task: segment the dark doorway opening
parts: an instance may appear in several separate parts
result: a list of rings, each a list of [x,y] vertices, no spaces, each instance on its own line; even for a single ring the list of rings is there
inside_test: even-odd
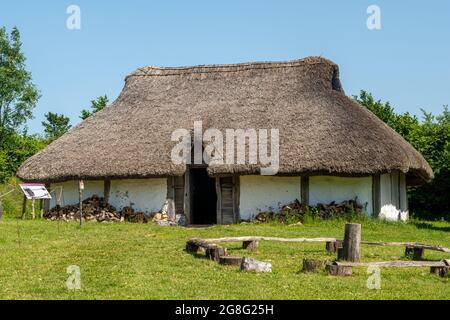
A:
[[[217,196],[214,178],[209,177],[206,168],[191,168],[190,171],[191,195],[191,213],[193,218],[192,221],[193,224],[215,224],[217,221]]]

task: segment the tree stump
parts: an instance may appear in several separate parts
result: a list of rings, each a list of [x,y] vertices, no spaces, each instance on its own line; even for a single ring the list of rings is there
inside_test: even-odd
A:
[[[324,267],[325,263],[325,262],[321,260],[309,259],[303,259],[302,272],[316,272],[320,270]]]
[[[206,251],[206,257],[211,260],[218,262],[219,262],[220,258],[220,257],[228,255],[227,254],[226,249],[221,247],[216,247],[214,248],[208,248]]]
[[[423,260],[424,258],[424,248],[420,248],[412,246],[407,246],[405,249],[405,256],[410,257],[412,257],[413,260]]]
[[[247,257],[243,257],[242,260],[241,266],[241,270],[245,271],[264,272],[272,272],[272,264],[268,262],[265,262],[259,261],[255,259]]]
[[[242,263],[243,258],[242,257],[234,256],[221,256],[219,259],[219,264],[226,265],[240,266]]]
[[[449,274],[450,268],[449,266],[443,267],[432,267],[434,266],[430,267],[430,273],[438,275],[441,277],[445,277]]]
[[[196,244],[192,242],[188,241],[186,244],[186,251],[190,253],[197,253],[197,252],[199,248],[200,247]]]
[[[326,269],[330,275],[337,276],[351,276],[352,274],[352,267],[350,266],[340,266],[332,264],[327,264],[326,267]]]
[[[342,247],[342,241],[340,240],[335,240],[337,241],[332,241],[326,242],[326,248],[327,252],[332,253],[336,253],[340,247],[341,249]]]
[[[446,277],[450,272],[450,259],[444,259],[443,262],[444,262],[446,266],[440,267],[430,267],[430,272],[434,274],[438,275],[441,277]]]
[[[361,231],[361,224],[345,224],[345,232],[343,244],[343,255],[342,259],[346,261],[357,262],[360,260],[360,253]]]
[[[243,248],[248,250],[251,251],[256,251],[258,247],[259,244],[258,241],[244,241],[243,244]]]

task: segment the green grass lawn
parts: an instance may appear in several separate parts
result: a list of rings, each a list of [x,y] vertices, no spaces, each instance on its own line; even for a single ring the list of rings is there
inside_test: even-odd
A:
[[[354,268],[354,276],[346,278],[328,276],[325,272],[314,274],[298,273],[303,258],[335,259],[333,255],[327,254],[324,244],[311,244],[262,242],[257,253],[249,253],[241,249],[241,243],[227,245],[232,255],[247,255],[273,263],[273,273],[259,274],[240,272],[237,267],[226,266],[186,253],[184,249],[186,240],[191,237],[212,237],[254,235],[289,237],[312,237],[325,236],[343,238],[344,221],[313,222],[303,225],[286,226],[281,224],[216,226],[207,228],[159,227],[151,224],[144,225],[124,223],[116,224],[88,223],[80,230],[76,223],[63,223],[44,221],[23,221],[8,217],[0,224],[0,299],[7,299],[450,299],[450,278],[442,278],[429,274],[429,268],[386,268],[381,270],[382,290],[370,290],[366,288],[367,268]],[[450,246],[450,224],[445,222],[417,224],[392,224],[369,220],[362,222],[362,236],[364,240],[403,241],[413,241]],[[392,247],[362,246],[362,261],[378,261],[404,259],[404,249]],[[67,277],[66,268],[71,265],[78,265],[81,269],[82,290],[67,290],[66,283]],[[426,258],[436,260],[450,257],[448,253],[426,251]]]

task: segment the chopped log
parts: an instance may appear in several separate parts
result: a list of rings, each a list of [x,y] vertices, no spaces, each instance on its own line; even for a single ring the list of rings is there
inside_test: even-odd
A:
[[[302,270],[302,272],[316,272],[320,270],[324,267],[325,263],[325,262],[321,260],[309,259],[303,259]]]
[[[243,241],[243,248],[248,250],[251,251],[257,251],[257,250],[259,243],[258,241]]]
[[[360,260],[360,253],[361,231],[361,224],[345,224],[345,232],[343,244],[343,260],[355,262]]]
[[[215,243],[211,243],[204,240],[203,239],[193,238],[194,239],[190,239],[186,242],[188,243],[194,246],[194,245],[198,247],[202,247],[206,249],[213,249],[218,247]]]
[[[196,244],[189,241],[187,241],[186,246],[186,251],[190,253],[197,253],[199,248],[200,247]]]
[[[443,266],[445,267],[437,266],[431,266],[430,269],[430,273],[438,275],[441,277],[445,277],[449,274],[450,270],[450,266]]]
[[[406,246],[405,251],[405,256],[410,257],[412,257],[413,260],[423,260],[424,258],[424,248],[420,247],[410,246]]]
[[[338,249],[341,248],[342,248],[342,242],[341,240],[338,240],[334,241],[330,241],[326,242],[326,248],[327,252],[332,253],[337,253]]]
[[[227,255],[226,248],[224,248],[216,246],[215,248],[207,248],[206,251],[206,257],[211,260],[218,262],[220,261],[220,257],[225,256]]]
[[[274,237],[252,236],[245,236],[241,237],[229,237],[219,238],[203,239],[204,241],[209,242],[215,243],[224,242],[235,242],[256,241],[268,241],[291,242],[329,242],[336,241],[336,238],[286,238]]]
[[[330,275],[335,276],[351,276],[352,274],[352,267],[350,266],[342,266],[334,264],[327,264],[326,267],[326,269]]]
[[[445,267],[446,265],[444,261],[386,261],[382,262],[334,262],[334,264],[340,266],[363,267],[371,267],[369,266],[376,267],[433,267],[431,266],[440,267]]]
[[[241,270],[245,271],[264,272],[272,272],[272,264],[268,262],[265,262],[259,261],[255,259],[247,257],[243,257],[242,260],[241,266]]]
[[[243,258],[242,257],[234,256],[223,256],[219,258],[219,263],[223,265],[227,265],[240,266],[242,263]]]

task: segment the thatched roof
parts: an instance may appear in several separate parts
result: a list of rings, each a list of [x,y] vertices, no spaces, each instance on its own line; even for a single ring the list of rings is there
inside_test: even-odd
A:
[[[30,181],[59,181],[77,178],[89,179],[158,177],[172,175],[183,175],[187,166],[173,164],[170,157],[175,142],[171,142],[171,133],[178,128],[192,129],[194,121],[203,120],[203,128],[262,129],[278,128],[280,133],[280,175],[320,174],[352,176],[361,176],[396,171],[408,173],[408,177],[422,182],[430,180],[433,175],[431,168],[420,154],[406,141],[371,113],[344,94],[340,84],[337,64],[319,57],[310,57],[305,59],[286,62],[272,62],[169,68],[147,67],[139,69],[126,77],[124,88],[117,100],[108,108],[93,115],[24,163],[18,172],[20,178]],[[230,166],[209,166],[210,175],[259,173],[258,166],[242,165]]]

